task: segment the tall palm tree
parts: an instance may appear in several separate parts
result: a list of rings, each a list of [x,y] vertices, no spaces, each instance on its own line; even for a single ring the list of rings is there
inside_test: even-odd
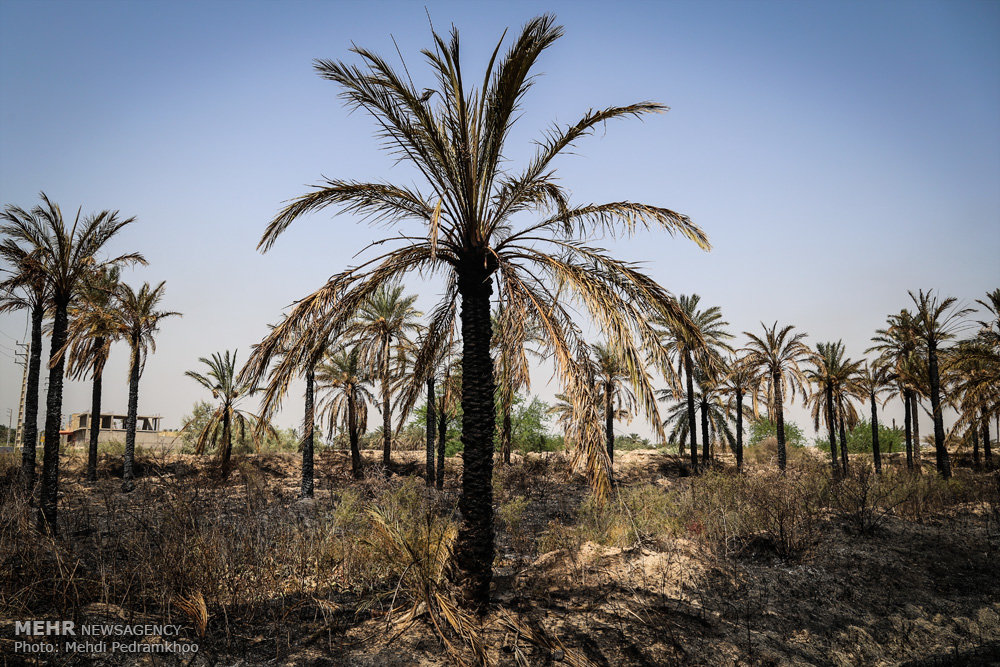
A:
[[[882,365],[890,365],[896,378],[896,394],[904,401],[904,422],[907,468],[913,470],[914,464],[915,442],[919,449],[919,438],[913,438],[914,432],[919,430],[915,408],[916,403],[912,369],[916,355],[917,341],[913,323],[913,315],[906,309],[902,309],[899,314],[888,316],[888,326],[884,329],[878,329],[872,339],[874,345],[866,350],[866,353],[875,352],[879,354],[878,363]]]
[[[759,382],[755,372],[746,362],[744,358],[737,358],[733,357],[728,366],[721,389],[722,394],[728,397],[727,408],[727,416],[735,421],[736,426],[735,441],[735,453],[738,471],[742,471],[743,461],[743,421],[745,410],[744,401],[748,394],[752,395]]]
[[[378,375],[381,385],[381,408],[383,424],[383,464],[387,467],[391,465],[392,412],[393,383],[400,375],[400,356],[413,347],[412,336],[420,330],[418,319],[422,314],[414,308],[417,295],[403,295],[403,285],[383,285],[361,303],[354,322],[348,329],[348,334],[362,342],[361,350]]]
[[[909,294],[915,305],[914,324],[916,334],[921,342],[927,357],[931,406],[934,426],[934,438],[936,459],[938,474],[948,479],[951,475],[950,459],[946,448],[943,422],[941,392],[941,378],[939,368],[939,354],[942,350],[942,346],[954,337],[965,325],[962,318],[974,311],[970,308],[957,307],[957,299],[950,297],[941,300],[930,290],[926,293],[920,289],[916,295],[911,290]]]
[[[699,311],[700,295],[680,295],[679,305],[693,326],[686,326],[684,320],[673,319],[666,321],[661,319],[658,323],[662,328],[664,346],[670,354],[676,357],[679,367],[678,374],[685,376],[688,414],[689,423],[695,423],[696,417],[694,390],[694,376],[697,369],[712,375],[720,373],[723,365],[720,352],[733,350],[725,341],[733,337],[724,329],[729,323],[723,320],[720,308],[715,306]],[[698,469],[697,429],[690,429],[691,464],[694,471]],[[708,462],[708,446],[705,442],[702,460]]]
[[[4,245],[12,251],[15,245],[23,256],[32,255],[48,286],[52,319],[48,388],[44,434],[43,465],[40,495],[40,521],[49,531],[58,532],[57,509],[59,466],[59,445],[65,356],[60,354],[67,337],[69,304],[86,274],[97,269],[143,261],[141,255],[131,253],[106,260],[99,259],[97,255],[122,228],[133,222],[134,218],[121,219],[116,211],[104,211],[81,219],[79,210],[71,226],[66,225],[59,207],[40,192],[42,203],[33,208],[30,216],[17,215],[4,219],[0,232],[5,238]]]
[[[212,393],[213,398],[220,401],[196,436],[196,453],[201,454],[210,446],[215,450],[224,473],[228,471],[232,453],[232,433],[238,430],[240,442],[245,442],[248,436],[257,442],[260,433],[266,432],[273,436],[278,436],[267,420],[237,407],[239,399],[252,393],[252,388],[238,381],[236,369],[236,352],[227,351],[222,355],[214,352],[210,358],[202,357],[198,360],[209,368],[205,374],[190,370],[185,372],[185,376],[190,377]]]
[[[240,372],[238,381],[255,390],[266,373],[267,381],[262,390],[259,424],[269,423],[279,409],[293,379],[301,376],[305,381],[304,410],[300,445],[301,453],[300,498],[312,498],[314,493],[314,449],[316,416],[315,395],[316,367],[327,353],[331,334],[320,327],[305,325],[295,332],[294,340],[286,341],[286,345],[264,359],[260,353],[260,344],[255,344],[247,363]],[[274,365],[269,367],[273,359]]]
[[[122,336],[129,343],[131,352],[129,370],[129,387],[126,423],[126,438],[123,465],[123,492],[130,492],[135,488],[134,475],[134,462],[135,438],[138,404],[139,380],[148,354],[155,351],[155,336],[159,329],[160,321],[171,316],[180,316],[178,312],[159,310],[160,302],[163,297],[165,282],[161,282],[154,287],[144,282],[137,293],[131,286],[123,283],[119,286],[118,297],[119,306],[117,310]]]
[[[838,477],[841,472],[847,474],[848,458],[846,439],[843,426],[845,419],[852,424],[856,421],[856,412],[849,401],[853,380],[860,367],[860,362],[852,361],[845,357],[845,348],[842,341],[834,342],[819,342],[810,357],[812,367],[805,371],[806,378],[820,389],[807,398],[807,404],[811,404],[814,427],[818,431],[821,421],[826,420],[831,446],[831,461],[834,478]],[[838,467],[836,432],[839,425],[841,429],[840,465]]]
[[[364,363],[359,346],[341,348],[327,354],[316,369],[318,392],[321,396],[318,406],[318,414],[327,418],[328,430],[331,435],[336,427],[348,433],[352,465],[352,474],[357,480],[363,476],[358,438],[367,430],[367,401],[375,399],[367,387],[374,378],[369,366]]]
[[[769,415],[776,421],[778,460],[779,468],[784,472],[787,460],[783,412],[783,403],[786,397],[794,401],[797,392],[808,395],[803,385],[807,378],[800,366],[813,355],[802,341],[806,337],[806,333],[793,333],[794,326],[788,325],[778,330],[776,321],[770,328],[761,323],[764,330],[763,337],[744,331],[750,342],[740,351],[745,352],[745,360],[749,367],[755,370],[759,383],[753,394],[754,415],[758,414],[757,395],[761,394],[765,400]]]
[[[874,466],[877,473],[881,473],[881,457],[878,433],[878,421],[877,408],[879,395],[889,392],[894,379],[890,367],[878,364],[870,364],[866,362],[857,375],[853,384],[854,390],[858,392],[861,397],[869,401],[871,413],[871,421],[873,456]]]
[[[119,339],[122,333],[116,313],[116,296],[119,284],[119,268],[113,267],[93,272],[87,276],[69,308],[69,323],[67,343],[68,363],[68,373],[72,379],[82,379],[89,375],[92,380],[92,392],[88,457],[86,479],[90,482],[96,481],[99,431],[100,427],[103,371],[110,354],[111,344]]]
[[[682,318],[671,295],[633,266],[583,242],[593,234],[654,228],[682,234],[708,249],[707,237],[687,218],[664,208],[628,202],[574,206],[555,178],[553,161],[576,141],[611,119],[665,111],[664,105],[647,102],[592,111],[570,127],[551,130],[523,171],[509,164],[505,147],[526,93],[536,78],[531,73],[537,58],[563,33],[550,15],[529,20],[502,57],[500,39],[479,90],[466,85],[460,65],[460,36],[455,28],[447,39],[434,33],[434,49],[423,51],[438,82],[430,95],[423,92],[375,53],[355,47],[361,67],[322,59],[315,63],[320,75],[339,84],[348,106],[371,113],[390,152],[419,171],[424,187],[330,179],[306,195],[296,198],[271,221],[259,245],[265,251],[297,217],[330,206],[399,228],[378,256],[332,277],[328,283],[295,305],[289,323],[326,309],[332,327],[347,319],[365,300],[383,286],[411,271],[443,272],[451,282],[446,299],[460,299],[463,353],[462,432],[464,459],[460,509],[463,519],[454,554],[468,596],[482,610],[488,600],[493,556],[492,466],[495,423],[490,297],[498,284],[505,306],[532,312],[550,341],[558,374],[567,382],[585,383],[584,340],[564,300],[575,298],[621,348],[645,409],[655,415],[657,407],[644,359],[649,353],[658,364],[664,354],[654,350],[649,315],[675,313]],[[566,298],[556,300],[551,285],[560,285]],[[424,376],[424,361],[418,361],[414,374]],[[602,448],[589,451],[597,458]]]
[[[723,440],[731,449],[736,449],[736,439],[730,427],[726,407],[721,399],[722,395],[719,386],[707,381],[704,386],[700,385],[695,397],[701,415],[702,443]],[[665,414],[664,427],[672,424],[673,427],[668,436],[672,440],[682,441],[692,429],[698,430],[699,422],[691,422],[685,401],[677,404]],[[661,394],[663,400],[670,400],[671,396],[669,391],[663,390]]]
[[[42,347],[42,327],[45,311],[48,305],[49,285],[43,268],[40,264],[41,252],[30,247],[22,247],[12,238],[4,238],[0,248],[0,256],[5,266],[3,272],[6,276],[0,284],[0,312],[28,310],[30,319],[30,339],[27,358],[28,363],[24,412],[21,440],[22,446],[21,481],[25,496],[31,499],[35,484],[36,452],[38,441],[37,425],[38,393]],[[34,214],[14,205],[7,205],[0,215],[0,221],[29,228],[42,226],[41,221],[34,218]]]
[[[630,375],[613,347],[605,344],[594,344],[594,357],[595,382],[599,389],[602,400],[605,431],[605,439],[608,457],[612,465],[614,461],[614,419],[626,419],[631,416],[636,404],[636,395],[629,385]]]

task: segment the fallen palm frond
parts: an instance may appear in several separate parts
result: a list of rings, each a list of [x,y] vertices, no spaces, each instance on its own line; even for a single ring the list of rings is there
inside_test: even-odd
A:
[[[500,624],[506,629],[515,634],[515,643],[517,637],[522,637],[532,644],[548,652],[555,659],[573,667],[593,667],[595,663],[578,651],[569,648],[557,637],[546,632],[544,628],[531,618],[524,622],[504,611],[500,612]],[[522,661],[524,656],[519,656]],[[528,664],[525,660],[522,664]]]
[[[179,596],[175,598],[174,603],[188,618],[192,623],[199,637],[204,637],[206,631],[209,616],[206,603],[204,597],[200,591],[196,591],[187,596]]]
[[[435,632],[443,643],[456,664],[467,665],[459,650],[449,638],[445,627],[450,627],[473,653],[478,664],[487,665],[489,661],[482,636],[476,629],[473,617],[458,604],[445,576],[451,560],[452,546],[457,536],[457,526],[451,521],[426,513],[424,522],[408,528],[387,516],[379,507],[369,508],[369,515],[384,545],[406,564],[393,596],[393,602],[401,592],[412,604],[397,621],[404,629],[426,613]],[[389,619],[396,608],[390,608]]]

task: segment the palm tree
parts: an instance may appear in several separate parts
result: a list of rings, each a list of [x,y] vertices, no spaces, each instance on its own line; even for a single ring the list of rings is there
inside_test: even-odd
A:
[[[122,331],[122,335],[129,343],[131,351],[129,371],[129,383],[128,406],[126,421],[126,437],[123,466],[123,492],[130,492],[135,488],[134,477],[134,457],[139,381],[148,354],[155,351],[155,336],[159,329],[159,324],[162,319],[181,314],[177,312],[158,310],[164,291],[164,281],[153,287],[144,282],[137,293],[129,285],[121,283],[118,293],[118,306],[119,325]]]
[[[870,404],[873,454],[874,466],[877,473],[881,473],[881,458],[878,434],[878,427],[877,404],[879,395],[891,391],[891,384],[894,378],[889,367],[878,364],[870,364],[866,362],[855,377],[854,388],[860,396],[868,400]]]
[[[312,498],[314,493],[314,448],[316,415],[315,404],[315,369],[327,352],[331,334],[320,327],[304,326],[296,334],[294,340],[286,341],[286,345],[266,355],[261,355],[261,347],[264,343],[254,345],[250,358],[240,373],[237,381],[255,390],[266,372],[268,377],[261,402],[259,424],[269,423],[280,407],[292,379],[301,375],[305,381],[304,409],[300,447],[301,451],[300,498]],[[272,360],[276,362],[273,367],[268,368]]]
[[[778,460],[779,468],[784,472],[787,460],[784,429],[783,402],[786,396],[793,401],[797,391],[807,396],[803,383],[807,380],[799,364],[811,358],[811,353],[802,341],[807,334],[801,333],[792,334],[794,328],[791,324],[778,330],[776,321],[770,328],[761,323],[764,330],[763,338],[748,332],[743,333],[750,339],[748,345],[741,350],[746,353],[745,358],[747,364],[755,373],[759,382],[753,394],[753,405],[755,417],[759,413],[757,407],[757,396],[762,393],[766,402],[769,416],[776,420]]]
[[[381,382],[381,408],[383,423],[383,464],[388,468],[391,464],[392,413],[392,395],[393,383],[399,376],[400,357],[409,348],[413,347],[412,335],[419,331],[418,319],[422,314],[413,307],[417,295],[403,296],[404,287],[400,285],[383,285],[361,304],[353,324],[347,333],[363,343],[361,349],[368,362],[372,364]]]
[[[23,429],[21,436],[22,449],[21,480],[25,496],[31,499],[35,484],[36,452],[38,441],[37,425],[38,393],[42,347],[42,326],[49,295],[49,287],[43,267],[39,264],[41,251],[22,247],[11,238],[5,238],[0,246],[0,257],[7,266],[3,272],[9,275],[0,283],[0,312],[28,310],[30,319],[30,335]],[[0,220],[28,228],[41,226],[41,221],[33,218],[34,214],[9,204],[0,215]]]
[[[725,341],[733,336],[723,329],[730,324],[722,319],[721,310],[714,306],[703,311],[698,310],[700,295],[680,295],[679,300],[681,309],[693,326],[686,326],[683,320],[672,319],[667,321],[661,319],[658,323],[662,328],[664,346],[670,354],[676,356],[679,366],[678,375],[684,373],[686,384],[688,418],[691,423],[696,422],[694,391],[694,377],[696,368],[710,374],[718,374],[722,369],[721,352],[733,350]],[[691,463],[694,471],[698,471],[697,429],[690,429]],[[702,460],[708,462],[708,444],[704,442]]]
[[[357,479],[363,477],[358,438],[367,430],[367,401],[374,399],[368,388],[369,383],[374,379],[369,366],[363,362],[360,348],[356,345],[349,348],[342,348],[327,354],[316,369],[316,379],[321,397],[318,406],[320,418],[326,416],[330,435],[338,427],[348,434],[351,456],[353,476]]]
[[[747,395],[753,393],[758,383],[758,379],[754,371],[746,362],[745,358],[733,358],[727,370],[721,389],[722,394],[729,398],[727,405],[727,416],[736,422],[735,452],[738,471],[742,471],[743,457],[743,420],[745,411],[744,400]]]
[[[808,398],[807,404],[811,403],[814,428],[818,431],[821,421],[826,420],[831,446],[831,461],[834,478],[838,477],[840,472],[847,473],[848,457],[844,424],[845,418],[853,424],[856,420],[857,414],[848,399],[854,376],[860,370],[860,363],[845,358],[845,348],[842,341],[834,342],[820,342],[809,360],[814,367],[805,371],[806,378],[820,389]],[[838,468],[836,431],[839,424],[841,432],[841,460]]]
[[[43,203],[33,208],[30,216],[16,215],[4,219],[0,232],[5,238],[5,247],[24,256],[31,256],[48,286],[53,321],[52,325],[43,455],[43,465],[40,495],[40,523],[53,532],[58,532],[57,509],[59,466],[59,445],[65,356],[59,354],[66,342],[68,325],[68,307],[86,273],[102,268],[144,261],[140,255],[132,253],[106,260],[99,260],[96,256],[123,227],[133,222],[134,218],[120,219],[117,211],[104,211],[81,219],[79,210],[71,227],[65,224],[61,211],[44,193],[39,193]]]
[[[257,441],[260,433],[264,431],[277,438],[273,428],[266,419],[238,408],[237,403],[242,397],[253,393],[251,387],[240,383],[236,373],[236,352],[227,351],[222,355],[214,352],[210,358],[202,357],[198,360],[209,368],[205,374],[190,370],[185,372],[185,376],[190,377],[212,393],[213,398],[220,402],[196,436],[196,454],[202,454],[209,445],[217,452],[223,473],[228,472],[232,451],[232,435],[234,430],[238,430],[240,443],[246,441],[248,433],[253,440]]]
[[[934,428],[934,440],[938,474],[947,479],[951,476],[950,460],[945,444],[945,438],[941,405],[941,379],[939,369],[939,354],[942,350],[942,345],[953,338],[963,326],[962,318],[974,311],[970,308],[961,308],[956,306],[957,300],[951,296],[942,300],[933,295],[933,289],[926,292],[920,289],[916,295],[911,290],[909,294],[915,305],[914,324],[916,334],[923,346],[927,356],[930,396]]]
[[[530,389],[530,376],[528,368],[528,360],[529,352],[539,359],[543,355],[535,348],[545,343],[537,322],[528,319],[528,313],[505,307],[501,304],[499,311],[491,322],[493,337],[492,345],[495,351],[496,389],[497,412],[500,416],[500,438],[501,460],[504,465],[510,465],[512,430],[511,411],[517,395]]]
[[[866,353],[875,352],[879,353],[878,364],[891,366],[896,379],[896,394],[904,401],[904,421],[907,467],[911,471],[914,466],[914,442],[919,449],[919,438],[914,438],[912,434],[919,429],[915,408],[916,404],[914,384],[910,381],[914,375],[911,371],[915,359],[917,343],[913,323],[913,315],[905,308],[897,315],[890,315],[886,329],[878,329],[872,340],[875,344],[866,350]]]
[[[595,383],[600,389],[600,394],[602,398],[605,427],[605,439],[608,457],[613,467],[614,457],[614,419],[628,419],[635,407],[637,397],[628,384],[629,376],[627,369],[611,346],[604,344],[595,344],[594,351]]]
[[[496,47],[479,90],[466,86],[460,63],[460,38],[455,28],[447,40],[434,32],[434,50],[423,51],[438,81],[433,94],[425,94],[373,52],[355,47],[363,67],[325,60],[315,62],[320,75],[339,84],[348,106],[371,113],[389,150],[420,172],[425,188],[329,179],[311,192],[295,199],[270,222],[259,246],[266,251],[290,223],[305,214],[330,206],[400,228],[378,256],[332,277],[325,285],[296,304],[289,323],[326,311],[331,327],[346,321],[374,292],[411,271],[444,272],[450,282],[446,299],[461,299],[461,334],[463,346],[462,433],[464,460],[460,509],[463,520],[454,554],[468,596],[483,611],[488,600],[493,554],[492,468],[495,421],[490,298],[497,283],[506,307],[527,312],[540,322],[553,350],[557,373],[567,382],[584,383],[582,333],[573,326],[573,315],[549,288],[554,285],[581,302],[592,319],[620,347],[646,410],[656,414],[656,400],[644,364],[646,353],[661,361],[647,318],[657,313],[682,318],[671,295],[633,266],[583,242],[595,233],[655,228],[680,233],[708,249],[707,237],[687,218],[663,208],[629,202],[575,206],[555,179],[553,160],[596,127],[612,119],[665,111],[664,105],[648,102],[588,112],[577,124],[550,131],[525,169],[518,171],[508,161],[504,146],[534,78],[531,72],[538,56],[563,33],[550,15],[528,21],[505,55],[498,57],[503,40]],[[413,372],[424,377],[422,355]]]
[[[81,289],[70,306],[67,346],[68,356],[68,374],[74,379],[82,379],[88,375],[92,378],[92,392],[87,472],[86,480],[93,483],[97,477],[97,465],[98,443],[101,415],[102,377],[112,343],[119,339],[122,333],[116,313],[116,295],[119,284],[119,271],[116,266],[93,272],[84,281]]]
[[[701,412],[702,443],[723,440],[730,448],[735,449],[736,439],[729,425],[727,410],[721,399],[721,392],[719,387],[706,382],[705,386],[700,385],[695,395],[696,402]],[[671,440],[682,441],[691,430],[698,430],[698,422],[691,423],[685,400],[677,404],[665,414],[664,427],[674,425],[668,436]],[[670,400],[672,394],[664,389],[661,393],[663,400]]]

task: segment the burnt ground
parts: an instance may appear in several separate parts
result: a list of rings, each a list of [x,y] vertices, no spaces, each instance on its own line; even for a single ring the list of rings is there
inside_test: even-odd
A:
[[[824,506],[786,529],[809,532],[796,550],[783,549],[772,533],[727,535],[705,516],[653,532],[628,527],[611,538],[582,528],[590,491],[562,454],[530,454],[497,475],[496,504],[509,520],[498,519],[493,606],[474,626],[491,664],[702,665],[1000,665],[1000,533],[996,474],[959,469],[954,484],[903,492],[878,515],[875,527],[861,531],[843,507]],[[70,456],[63,468],[60,538],[39,537],[9,494],[4,500],[0,587],[0,664],[373,665],[475,664],[477,659],[454,631],[443,632],[455,649],[449,651],[427,613],[409,621],[400,565],[390,553],[376,558],[371,535],[363,527],[365,502],[379,503],[421,474],[420,452],[395,452],[396,467],[387,473],[371,463],[363,483],[350,478],[348,457],[337,451],[318,455],[316,499],[298,500],[298,458],[291,454],[248,456],[224,479],[210,462],[183,455],[143,459],[136,493],[119,494],[114,461],[102,460],[102,477],[94,487],[83,483],[83,458]],[[78,622],[183,623],[180,642],[198,644],[198,653],[182,656],[60,654],[37,657],[13,650],[14,620],[72,618]],[[644,486],[696,499],[700,482],[676,457],[638,450],[617,455],[620,489]],[[407,497],[438,517],[455,517],[460,459],[450,459],[445,492],[426,491],[411,481]],[[207,591],[204,627],[177,603],[194,590]],[[362,550],[368,563],[343,564]]]

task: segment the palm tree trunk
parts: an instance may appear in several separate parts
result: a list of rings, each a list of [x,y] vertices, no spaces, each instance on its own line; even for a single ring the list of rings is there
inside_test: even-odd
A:
[[[736,459],[738,471],[742,472],[743,464],[743,395],[741,390],[737,388],[736,393],[737,410],[736,415]]]
[[[836,431],[836,421],[834,408],[832,384],[828,381],[825,388],[827,408],[827,417],[832,466],[834,480],[840,477],[840,467],[838,464]]]
[[[614,431],[613,424],[614,420],[613,399],[612,387],[606,383],[605,390],[605,429],[606,447],[609,460],[613,467],[614,459]]]
[[[426,458],[425,481],[428,488],[434,484],[435,476],[434,458],[436,421],[435,410],[435,379],[432,373],[426,381],[427,395],[426,418]]]
[[[56,301],[50,347],[50,359],[48,389],[46,400],[46,416],[44,433],[43,464],[40,494],[40,524],[55,534],[58,533],[57,508],[59,469],[59,457],[63,378],[65,355],[59,356],[57,361],[53,362],[66,341],[68,321],[67,311],[68,299]]]
[[[973,446],[973,460],[974,468],[978,470],[981,468],[980,452],[978,430],[974,424],[970,427]]]
[[[97,466],[98,444],[101,414],[102,380],[103,365],[95,360],[93,367],[93,373],[91,419],[89,439],[87,474],[86,478],[88,482],[95,482],[97,478]],[[99,337],[94,340],[95,349],[102,349],[104,342],[103,338]]]
[[[983,425],[982,432],[984,455],[985,462],[987,469],[992,468],[993,459],[990,439],[989,420],[987,416],[983,412]]]
[[[138,335],[133,334],[130,341],[131,351],[128,403],[126,422],[126,438],[123,465],[123,479],[122,492],[130,492],[135,488],[134,477],[134,458],[137,414],[138,392],[140,373],[140,343]]]
[[[504,401],[503,410],[503,417],[501,427],[501,440],[502,460],[504,464],[510,465],[512,437],[511,406]]]
[[[706,401],[702,400],[700,405],[701,413],[702,439],[702,463],[707,464],[711,456],[710,447],[708,409],[708,405]]]
[[[348,427],[352,466],[352,474],[355,479],[362,479],[362,470],[359,446],[359,437],[357,421],[357,411],[356,400],[352,392],[348,399]]]
[[[776,372],[772,374],[772,384],[774,391],[776,425],[777,447],[777,452],[779,469],[784,473],[787,463],[787,455],[784,429],[783,408],[783,400],[780,374]]]
[[[904,410],[904,417],[905,439],[907,466],[908,470],[913,470],[914,465],[913,448],[911,420],[911,391],[907,389],[903,390]]]
[[[928,347],[928,355],[932,411],[934,427],[935,450],[938,472],[943,478],[948,479],[951,475],[950,457],[946,448],[940,397],[940,384],[936,346],[932,340]]]
[[[438,421],[437,465],[436,474],[436,488],[440,490],[443,488],[445,473],[445,458],[446,448],[447,426],[448,418],[442,408]]]
[[[495,421],[494,398],[495,394],[494,371],[490,350],[492,327],[490,316],[490,297],[492,293],[492,278],[483,265],[483,259],[478,257],[459,269],[459,290],[462,298],[461,315],[463,347],[462,403],[463,411],[461,440],[464,448],[463,459],[462,488],[459,504],[462,520],[455,548],[455,559],[460,570],[465,595],[481,612],[485,612],[489,599],[494,553],[493,496],[492,479]]]
[[[30,342],[22,438],[22,453],[21,478],[25,496],[31,502],[35,484],[36,450],[38,442],[37,420],[38,404],[38,392],[42,346],[42,326],[44,309],[40,303],[31,309],[31,338]]]
[[[849,459],[846,441],[846,433],[844,415],[844,411],[842,408],[838,411],[839,413],[840,451],[841,455],[842,472],[846,477],[849,467]]]
[[[921,450],[921,445],[919,429],[919,403],[916,392],[911,390],[910,395],[912,405],[911,406],[913,434],[913,457],[915,465],[918,470],[922,470],[921,459],[922,461]]]
[[[314,400],[315,367],[310,364],[305,375],[306,384],[304,412],[301,475],[301,482],[300,497],[305,498],[312,498],[314,493],[314,431],[315,427]]]
[[[881,473],[881,455],[878,434],[878,427],[877,408],[875,394],[870,394],[871,418],[872,440],[874,465],[876,473]]]
[[[383,465],[388,469],[391,464],[391,438],[392,434],[391,421],[391,412],[390,393],[388,372],[387,369],[382,378],[382,406],[383,428]]]
[[[230,469],[230,465],[232,450],[231,425],[231,409],[229,405],[225,405],[223,415],[223,431],[222,438],[223,452],[221,469],[223,475],[228,475]]]
[[[685,368],[688,414],[689,431],[690,441],[690,454],[692,469],[695,474],[698,470],[697,420],[694,402],[692,361],[689,350],[685,350],[684,356]]]

